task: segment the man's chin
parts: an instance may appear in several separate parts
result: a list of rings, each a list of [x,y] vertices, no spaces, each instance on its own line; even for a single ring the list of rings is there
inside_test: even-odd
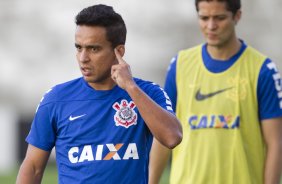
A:
[[[88,83],[104,83],[106,80],[106,78],[99,78],[91,77],[83,76],[84,80]]]
[[[212,46],[215,47],[219,45],[219,42],[216,40],[207,40],[207,44],[208,46]]]
[[[83,75],[83,79],[88,83],[96,83],[96,80],[90,77],[84,76]]]

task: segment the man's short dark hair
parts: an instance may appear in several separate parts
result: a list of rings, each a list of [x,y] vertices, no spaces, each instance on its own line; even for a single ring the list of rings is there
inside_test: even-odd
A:
[[[99,4],[100,5],[96,5],[85,8],[80,12],[78,14],[75,19],[75,22],[77,26],[81,25],[92,26],[98,26],[105,27],[106,31],[106,36],[109,42],[111,42],[113,48],[114,48],[118,45],[124,45],[126,40],[126,26],[122,18],[119,14],[114,11],[113,7],[105,5]]]
[[[226,7],[229,12],[230,10],[233,14],[234,16],[241,7],[241,0],[195,0],[195,2],[196,10],[199,11],[199,7],[198,6],[199,2],[204,1],[209,2],[216,1],[221,2],[225,2],[227,7]]]

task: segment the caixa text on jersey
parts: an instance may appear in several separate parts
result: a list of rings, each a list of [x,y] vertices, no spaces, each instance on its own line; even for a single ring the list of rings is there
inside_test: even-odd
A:
[[[195,130],[196,129],[214,128],[233,129],[239,128],[240,122],[240,118],[239,116],[225,115],[208,115],[210,116],[204,115],[199,116],[195,115],[193,115],[188,118],[188,124],[189,124],[191,129]]]
[[[139,157],[137,148],[136,143],[130,143],[128,144],[124,153],[119,153],[119,150],[126,145],[122,143],[117,143],[119,144],[109,144],[93,146],[94,145],[85,145],[82,147],[73,147],[69,149],[68,154],[69,161],[72,163],[79,163],[87,161],[109,160],[113,159],[114,160],[122,160],[135,159],[139,159]]]

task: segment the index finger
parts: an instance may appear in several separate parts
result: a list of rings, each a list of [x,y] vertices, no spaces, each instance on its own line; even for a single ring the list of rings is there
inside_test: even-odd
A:
[[[114,51],[119,64],[125,62],[122,58],[122,57],[118,50],[117,49],[116,47],[114,50]]]

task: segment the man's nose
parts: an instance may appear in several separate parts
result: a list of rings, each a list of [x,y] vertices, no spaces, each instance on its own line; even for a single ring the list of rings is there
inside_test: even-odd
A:
[[[79,54],[79,58],[80,62],[86,62],[90,60],[89,54],[87,50],[85,49],[83,49]]]
[[[208,29],[212,30],[216,29],[217,25],[216,21],[212,19],[211,18],[208,22],[208,26],[207,24]]]

